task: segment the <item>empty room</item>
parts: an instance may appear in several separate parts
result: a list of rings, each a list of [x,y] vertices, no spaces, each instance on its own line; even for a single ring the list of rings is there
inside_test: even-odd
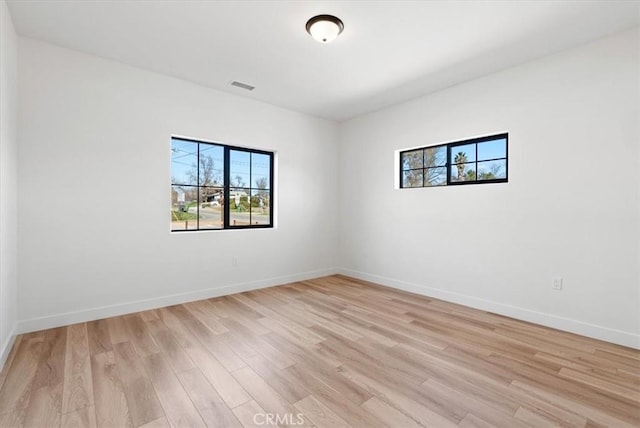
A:
[[[0,427],[398,427],[640,427],[640,0],[544,1],[0,0]]]

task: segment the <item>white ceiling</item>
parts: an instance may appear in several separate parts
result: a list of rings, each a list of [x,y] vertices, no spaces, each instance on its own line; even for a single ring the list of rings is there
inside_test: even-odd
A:
[[[334,120],[343,120],[599,38],[612,33],[638,26],[640,22],[640,2],[634,1],[262,1],[84,0],[44,1],[9,0],[8,4],[16,29],[19,34],[197,83],[209,87]],[[333,14],[345,21],[344,33],[332,44],[319,44],[305,32],[305,23],[310,17],[324,13]],[[230,86],[233,79],[256,86],[253,92]]]

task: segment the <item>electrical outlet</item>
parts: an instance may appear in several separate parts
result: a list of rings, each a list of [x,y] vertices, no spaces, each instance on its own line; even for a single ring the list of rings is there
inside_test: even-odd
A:
[[[552,280],[552,289],[554,290],[558,290],[558,291],[563,289],[563,281],[562,277],[553,277]]]
[[[238,267],[239,265],[239,261],[237,256],[233,256],[232,259],[232,266],[234,267]]]

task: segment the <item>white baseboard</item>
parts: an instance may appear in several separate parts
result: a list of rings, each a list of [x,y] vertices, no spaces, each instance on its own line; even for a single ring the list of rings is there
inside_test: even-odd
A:
[[[640,335],[562,317],[483,299],[417,284],[343,268],[338,268],[337,272],[343,275],[371,282],[438,299],[471,307],[557,329],[609,342],[633,348],[640,349]]]
[[[17,333],[21,334],[40,330],[68,325],[137,312],[184,303],[248,291],[335,274],[338,269],[330,268],[255,281],[233,284],[221,287],[204,289],[191,292],[170,295],[149,299],[114,305],[100,307],[19,321],[17,327]]]
[[[2,370],[10,352],[15,341],[16,335],[16,327],[15,325],[11,332],[5,341],[0,346],[0,371]]]
[[[0,368],[7,357],[16,334],[20,334],[35,331],[131,313],[199,300],[253,290],[330,275],[337,273],[410,292],[451,302],[569,332],[634,348],[640,350],[640,335],[536,311],[453,292],[343,268],[331,268],[248,282],[228,285],[222,287],[205,289],[192,292],[169,295],[156,298],[90,309],[19,321],[13,333],[0,350]]]

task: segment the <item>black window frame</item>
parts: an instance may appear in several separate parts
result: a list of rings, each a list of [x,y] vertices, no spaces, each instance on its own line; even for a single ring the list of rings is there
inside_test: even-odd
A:
[[[265,229],[274,227],[274,164],[275,152],[244,147],[234,146],[222,143],[198,140],[190,138],[175,136],[171,136],[171,144],[175,140],[183,141],[198,144],[197,157],[196,161],[197,165],[197,174],[200,175],[200,144],[215,146],[223,148],[223,182],[221,186],[203,186],[199,183],[193,184],[187,184],[173,183],[173,179],[171,179],[171,187],[176,186],[180,186],[196,188],[198,200],[196,215],[197,225],[195,229],[172,229],[170,226],[170,232],[195,232],[228,230],[249,229]],[[230,194],[231,190],[237,188],[231,182],[230,154],[232,150],[269,156],[269,224],[251,224],[251,219],[248,225],[234,225],[230,224]],[[223,189],[224,200],[223,211],[223,223],[221,228],[200,228],[200,189],[208,187],[219,187]],[[252,169],[250,163],[249,167],[250,175],[250,181],[246,189],[249,189],[249,201],[251,201],[251,190],[255,190],[251,185],[251,179]],[[251,209],[249,209],[250,220],[251,218]],[[249,158],[251,162],[251,155]]]
[[[399,156],[399,188],[404,189],[453,186],[473,184],[481,184],[504,183],[508,182],[509,162],[509,143],[508,132],[445,143],[436,145],[426,146],[400,151]],[[474,160],[465,163],[476,165],[476,178],[472,180],[454,181],[451,178],[451,172],[456,163],[451,162],[451,155],[456,147],[475,144],[475,155]],[[505,139],[505,157],[489,159],[478,160],[478,144],[501,139]],[[504,178],[485,179],[478,179],[477,172],[477,168],[478,164],[483,162],[498,161],[496,160],[505,161],[505,174]],[[442,148],[446,148],[446,161],[444,165],[428,167],[424,167],[424,150]],[[428,169],[442,168],[443,166],[446,170],[446,182],[439,185],[425,185],[425,174]],[[403,154],[417,151],[423,151],[423,164],[421,168],[403,168]],[[422,186],[404,186],[404,173],[407,171],[413,171],[422,170]]]

